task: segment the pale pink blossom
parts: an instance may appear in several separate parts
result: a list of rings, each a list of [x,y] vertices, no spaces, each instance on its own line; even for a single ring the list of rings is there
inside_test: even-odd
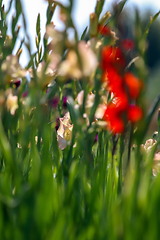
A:
[[[105,99],[102,95],[101,100],[101,102],[98,106],[95,113],[95,118],[100,119],[102,119],[107,106],[105,100],[106,102],[106,97]],[[85,105],[85,110],[86,114],[89,114],[90,112],[90,110],[94,103],[95,99],[95,94],[91,93],[87,95]],[[79,92],[77,96],[77,103],[76,108],[77,108],[81,107],[83,103],[84,92],[83,90]]]
[[[82,73],[80,68],[79,65],[78,61],[78,57],[75,51],[73,50],[69,50],[68,52],[65,60],[61,62],[61,63],[58,70],[58,75],[60,75],[62,77],[73,78],[80,79],[82,77]]]
[[[154,176],[158,176],[157,175],[160,171],[160,152],[156,153],[155,153],[153,161],[153,165],[152,172]]]
[[[66,59],[63,61],[62,62],[59,67],[58,74],[63,77],[79,79],[83,77],[89,77],[93,75],[91,74],[94,74],[96,69],[98,65],[98,61],[96,55],[85,41],[80,41],[78,44],[78,56],[76,52],[76,51],[72,49],[68,50],[67,54],[66,55]]]
[[[14,55],[10,55],[6,57],[6,60],[4,60],[1,67],[2,71],[6,72],[5,73],[5,79],[8,83],[9,82],[12,80],[17,80],[17,79],[25,77],[27,72],[26,70],[22,68],[22,67],[19,63],[18,56]]]
[[[61,150],[65,149],[68,143],[70,143],[72,136],[72,134],[73,124],[70,124],[70,115],[68,111],[64,116],[63,118],[60,118],[60,126],[58,130],[57,131],[57,137],[58,145]]]
[[[61,59],[59,56],[60,55],[54,55],[56,54],[52,53],[48,56],[49,63],[47,66],[45,61],[40,62],[37,67],[36,72],[38,79],[39,82],[42,87],[46,86],[51,83],[53,82],[57,75],[57,71],[58,65]],[[33,69],[31,68],[27,71],[29,71],[31,77],[33,78]]]
[[[78,44],[78,51],[81,59],[82,69],[83,75],[86,77],[90,77],[95,71],[98,65],[98,61],[96,56],[95,54],[89,46],[85,41],[80,41]]]
[[[14,115],[16,110],[17,108],[18,110],[18,97],[17,96],[13,96],[12,92],[11,94],[10,92],[7,97],[6,104],[7,110],[10,111],[11,114]]]

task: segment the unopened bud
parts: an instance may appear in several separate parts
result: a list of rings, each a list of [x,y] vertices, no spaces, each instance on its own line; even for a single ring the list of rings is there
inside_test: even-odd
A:
[[[21,49],[23,48],[19,48],[16,54],[18,56],[18,60],[19,59],[21,55],[23,50]]]
[[[111,16],[111,14],[108,10],[102,17],[99,22],[99,24],[104,25],[105,25],[105,24]]]
[[[101,13],[103,8],[104,2],[104,0],[97,0],[97,3],[95,8],[95,12],[97,16],[98,18]]]
[[[98,19],[96,14],[95,13],[91,13],[90,16],[90,36],[92,37],[96,36],[97,32],[98,24]]]

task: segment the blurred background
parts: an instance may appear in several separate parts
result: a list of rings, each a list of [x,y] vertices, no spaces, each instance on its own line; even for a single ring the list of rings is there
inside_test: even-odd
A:
[[[160,17],[158,17],[156,21],[151,25],[147,39],[147,47],[146,60],[148,72],[147,83],[146,88],[146,103],[149,111],[149,108],[160,91]],[[119,29],[124,38],[132,37],[132,29],[135,19],[136,9],[138,10],[141,24],[142,24],[142,29],[145,29],[150,19],[150,17],[155,15],[160,9],[160,1],[156,0],[128,0],[121,15],[120,20],[118,24]],[[39,12],[41,16],[41,32],[43,37],[45,32],[46,10],[48,5],[47,1],[43,0],[23,0],[23,6],[27,22],[27,31],[31,40],[32,48],[32,52],[34,52],[36,48],[35,46],[36,20]],[[96,4],[96,0],[75,0],[72,15],[75,25],[78,31],[79,38],[85,28],[89,23],[89,14],[93,12]],[[120,1],[112,0],[106,0],[104,5],[104,9],[102,14],[109,10],[112,12],[116,3]],[[62,23],[59,19],[59,8],[57,7],[53,20],[54,24],[55,24],[57,29],[62,30],[64,27]],[[21,65],[24,67],[26,66],[29,60],[28,53],[24,47],[20,60]],[[156,121],[157,115],[156,113],[151,124],[149,131],[149,136],[157,129],[157,125]],[[7,10],[9,5],[10,0],[4,0],[5,10]],[[10,20],[14,11],[14,6],[7,20],[9,25]],[[23,26],[20,32],[19,39],[22,39],[24,35]],[[66,5],[70,2],[67,0],[59,0],[62,4]],[[21,25],[21,18],[19,21],[19,25]],[[8,30],[8,34],[10,34],[10,27]]]

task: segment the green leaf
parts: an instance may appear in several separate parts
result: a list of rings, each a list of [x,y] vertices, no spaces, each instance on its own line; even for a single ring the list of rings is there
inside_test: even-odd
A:
[[[39,36],[40,30],[40,13],[38,13],[36,25],[36,32],[37,36]]]
[[[1,117],[0,118],[0,145],[2,149],[3,153],[4,154],[7,166],[13,166],[13,162],[12,155],[11,147],[6,135],[3,127]]]
[[[78,123],[79,115],[80,117],[78,109],[75,109],[75,105],[74,101],[72,97],[68,97],[67,100],[67,106],[70,113],[71,120],[74,125],[76,125],[73,127],[76,127]]]
[[[51,8],[50,4],[47,9],[47,21],[46,25],[50,24],[51,21],[57,6],[57,3],[55,3]]]
[[[160,102],[160,93],[155,100],[152,107],[151,108],[147,116],[143,121],[143,122],[140,123],[137,130],[134,134],[135,139],[136,139],[139,144],[142,143],[143,140],[147,131],[152,118],[158,107]]]
[[[31,163],[32,165],[30,173],[30,181],[33,186],[34,186],[38,183],[40,174],[40,171],[41,161],[39,153],[35,144],[35,142],[32,142],[31,151],[31,160],[32,158]],[[33,141],[35,141],[34,139]]]
[[[115,18],[119,17],[119,16],[123,10],[123,9],[125,5],[128,0],[123,0],[121,1],[117,4],[116,9],[114,13],[111,18]]]
[[[81,36],[81,40],[83,40],[85,37],[87,30],[88,30],[88,26],[87,25],[83,32]]]
[[[149,32],[150,27],[153,23],[158,17],[160,13],[160,11],[158,11],[154,16],[150,18],[150,21],[147,26],[144,33],[143,38],[146,39]]]
[[[100,15],[103,9],[104,3],[106,1],[102,0],[97,0],[96,7],[95,8],[95,12],[98,18],[99,18]]]
[[[142,38],[144,42],[144,44],[143,53],[145,50],[145,46],[146,46],[145,42],[147,38],[149,31],[150,28],[153,23],[158,17],[160,13],[160,11],[158,11],[154,16],[150,18],[150,21],[147,26],[144,33]]]
[[[128,0],[123,0],[119,2],[118,7],[118,11],[117,13],[119,16],[122,11],[125,5]]]

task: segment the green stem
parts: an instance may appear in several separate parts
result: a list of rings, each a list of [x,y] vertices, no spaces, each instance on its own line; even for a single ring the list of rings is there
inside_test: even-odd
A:
[[[128,150],[127,163],[127,169],[129,166],[130,162],[131,148],[132,141],[133,131],[133,127],[131,124],[130,128],[129,139],[128,146]]]
[[[59,93],[60,103],[59,101],[58,108],[60,117],[63,117],[62,108],[63,102],[63,98],[62,89],[59,85]]]
[[[122,158],[124,150],[124,135],[121,135],[120,138],[120,145],[119,160],[119,171],[118,186],[118,193],[121,193],[122,185]]]

